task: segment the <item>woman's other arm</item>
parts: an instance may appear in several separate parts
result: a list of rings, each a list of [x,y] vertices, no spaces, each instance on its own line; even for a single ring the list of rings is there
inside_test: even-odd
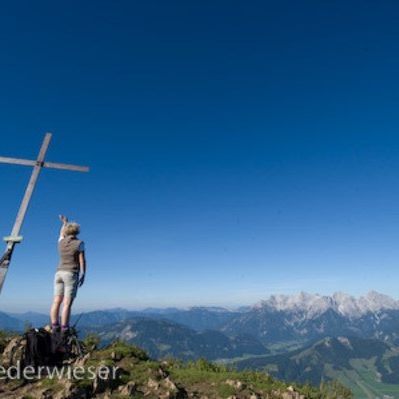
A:
[[[83,285],[85,279],[86,267],[86,262],[85,251],[83,251],[79,253],[79,260],[80,270],[79,283],[79,287]]]

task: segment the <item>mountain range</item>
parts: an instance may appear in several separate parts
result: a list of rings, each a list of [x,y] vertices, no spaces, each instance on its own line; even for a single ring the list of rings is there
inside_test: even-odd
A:
[[[371,290],[366,296],[361,296],[357,298],[342,292],[335,293],[331,296],[325,296],[317,294],[310,294],[303,292],[296,295],[273,295],[255,305],[253,308],[258,309],[267,309],[273,311],[280,311],[300,313],[307,318],[314,318],[329,310],[331,310],[344,317],[352,319],[356,319],[368,313],[375,313],[387,310],[399,310],[399,302],[388,296]]]
[[[183,360],[190,360],[202,358],[213,360],[227,358],[233,358],[251,355],[261,355],[270,352],[265,346],[251,335],[241,335],[230,337],[216,330],[195,331],[195,330],[168,320],[156,320],[139,317],[114,324],[101,327],[95,329],[91,328],[86,331],[86,336],[90,332],[96,333],[101,339],[102,344],[105,345],[116,340],[119,340],[139,346],[145,350],[153,358],[163,358],[170,357],[179,358]]]
[[[194,307],[186,309],[171,308],[167,309],[147,309],[140,311],[131,311],[120,308],[87,312],[81,315],[75,315],[72,319],[72,324],[78,320],[79,328],[86,330],[91,328],[97,330],[133,319],[140,318],[156,320],[168,320],[199,332],[210,330],[218,331],[230,337],[239,336],[252,336],[268,347],[286,349],[293,345],[302,345],[313,342],[326,336],[357,336],[363,338],[377,339],[394,344],[399,344],[399,302],[385,295],[372,291],[366,295],[358,298],[342,293],[336,293],[331,296],[303,293],[296,295],[274,295],[250,307],[234,311],[223,308],[209,307]],[[0,311],[0,328],[20,331],[28,324],[39,326],[48,323],[48,316],[40,313],[8,314]]]
[[[325,296],[302,293],[292,296],[281,295],[277,296],[272,296],[267,300],[259,302],[248,311],[244,312],[228,321],[220,330],[227,334],[252,334],[267,346],[279,344],[284,346],[292,342],[304,344],[328,336],[354,336],[377,339],[399,345],[399,302],[385,295],[373,291],[363,297],[357,298],[342,293],[338,293],[331,296]]]
[[[295,295],[274,295],[251,306],[233,310],[216,307],[195,307],[184,309],[171,308],[163,309],[152,308],[139,311],[132,311],[121,308],[88,312],[73,317],[72,322],[78,321],[78,328],[84,336],[95,332],[105,344],[117,339],[141,346],[154,358],[174,357],[186,360],[204,358],[235,364],[240,367],[266,370],[278,378],[303,382],[310,381],[317,384],[335,378],[352,388],[357,398],[395,397],[399,397],[399,302],[388,296],[373,291],[364,296],[357,298],[344,293],[336,293],[330,296],[302,293]],[[11,314],[0,312],[0,328],[20,331],[29,323],[39,326],[48,323],[48,316],[39,313]]]

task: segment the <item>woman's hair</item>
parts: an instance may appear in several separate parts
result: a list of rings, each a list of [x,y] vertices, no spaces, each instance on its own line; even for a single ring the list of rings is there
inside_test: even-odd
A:
[[[79,234],[80,232],[80,225],[74,222],[73,222],[66,224],[66,225],[63,230],[64,234],[68,236],[75,236]]]

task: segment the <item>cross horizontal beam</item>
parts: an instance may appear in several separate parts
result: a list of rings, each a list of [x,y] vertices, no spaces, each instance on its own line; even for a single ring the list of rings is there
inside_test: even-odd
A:
[[[45,156],[52,137],[52,133],[46,133],[38,156],[36,160],[30,160],[6,157],[0,157],[0,163],[4,163],[28,166],[33,167],[33,170],[20,207],[10,236],[4,238],[7,243],[5,254],[0,259],[0,294],[2,289],[14,250],[16,244],[21,242],[22,238],[19,234],[27,211],[30,200],[40,173],[43,168],[61,169],[71,171],[88,172],[90,168],[83,166],[79,166],[60,163],[45,162]]]
[[[38,164],[38,161],[31,160],[21,159],[6,157],[0,157],[0,163],[14,164],[26,166],[41,166],[46,168],[57,169],[84,172],[89,172],[89,167],[83,166],[79,166],[61,163],[43,162],[43,164]]]

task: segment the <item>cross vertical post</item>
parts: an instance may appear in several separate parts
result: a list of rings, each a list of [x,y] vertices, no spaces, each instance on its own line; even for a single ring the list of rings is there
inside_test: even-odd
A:
[[[23,198],[10,236],[4,238],[7,244],[4,254],[0,259],[0,293],[1,293],[9,266],[14,249],[16,244],[22,241],[22,238],[19,234],[24,221],[29,204],[39,176],[42,168],[60,169],[83,172],[88,172],[90,168],[79,166],[45,162],[45,157],[52,137],[52,133],[46,133],[38,156],[35,161],[14,158],[0,157],[0,162],[2,163],[15,164],[27,166],[32,166],[33,170]]]

